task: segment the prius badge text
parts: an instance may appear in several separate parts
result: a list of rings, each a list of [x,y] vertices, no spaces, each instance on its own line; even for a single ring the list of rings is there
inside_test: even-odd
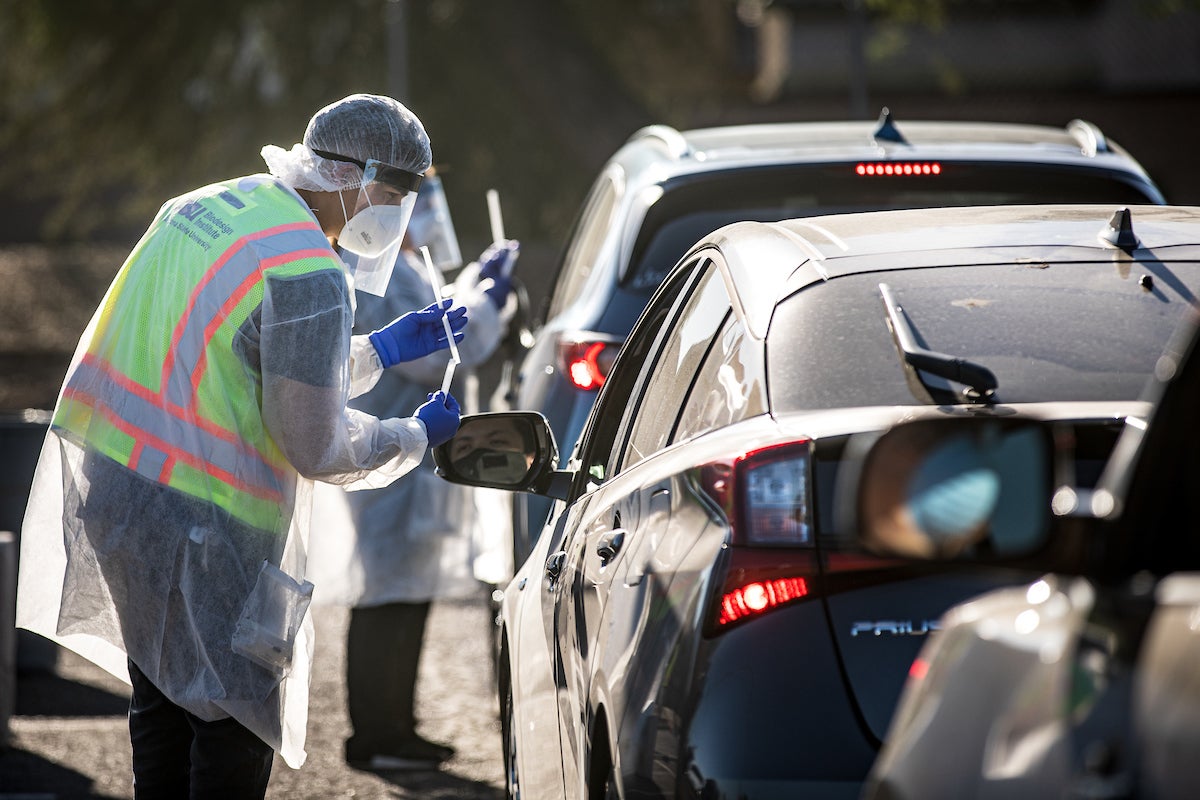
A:
[[[883,621],[864,621],[852,623],[851,636],[856,637],[862,635],[885,636],[921,636],[940,629],[939,623],[935,620],[927,620],[917,623],[910,620],[887,620]]]

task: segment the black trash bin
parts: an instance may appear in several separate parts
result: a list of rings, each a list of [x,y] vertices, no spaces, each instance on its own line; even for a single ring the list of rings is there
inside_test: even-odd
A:
[[[19,554],[21,525],[36,465],[51,417],[51,412],[38,409],[28,409],[18,412],[0,413],[0,531],[10,531],[15,534],[14,557]],[[16,670],[21,671],[53,671],[57,665],[58,647],[52,642],[28,631],[19,630],[15,632],[16,652]],[[16,581],[0,574],[0,591],[4,592],[5,602],[15,603]],[[19,559],[15,564],[19,570]]]
[[[15,594],[0,593],[0,752],[7,746],[10,732],[9,721],[15,710],[16,685]],[[0,586],[7,587],[16,583],[16,558],[15,535],[9,531],[0,530]]]

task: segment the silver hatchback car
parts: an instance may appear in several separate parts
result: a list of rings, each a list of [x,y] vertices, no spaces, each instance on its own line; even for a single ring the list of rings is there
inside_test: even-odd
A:
[[[569,455],[620,346],[654,291],[691,245],[715,229],[737,221],[770,221],[827,214],[888,209],[1042,203],[1162,204],[1165,198],[1133,157],[1086,120],[1075,120],[1062,127],[1011,124],[898,120],[885,109],[878,121],[778,123],[679,131],[659,124],[639,131],[606,163],[592,186],[571,233],[553,285],[534,325],[531,347],[503,370],[508,377],[490,407],[539,411],[547,418],[565,455]],[[519,497],[514,500],[511,535],[515,565],[520,566],[540,532],[549,506],[541,497]]]

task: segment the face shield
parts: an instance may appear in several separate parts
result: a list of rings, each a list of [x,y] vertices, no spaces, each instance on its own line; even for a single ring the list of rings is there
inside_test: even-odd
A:
[[[408,237],[414,248],[427,247],[434,266],[444,272],[462,267],[462,257],[445,194],[439,176],[428,174],[422,184],[422,191],[418,194],[408,228]]]
[[[364,162],[314,149],[316,154],[324,158],[358,164],[363,171],[363,178],[353,211],[345,209],[347,221],[338,239],[339,246],[356,256],[353,272],[355,288],[382,297],[386,289],[423,180],[421,175],[374,160]]]

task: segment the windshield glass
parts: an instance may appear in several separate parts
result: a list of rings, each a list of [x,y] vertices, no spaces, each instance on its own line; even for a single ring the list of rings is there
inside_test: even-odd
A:
[[[806,287],[779,303],[767,337],[768,380],[773,411],[783,411],[932,402],[927,389],[954,389],[947,381],[922,373],[922,382],[910,381],[890,331],[878,284],[888,283],[923,348],[986,366],[997,377],[996,403],[1058,401],[1135,400],[1140,398],[1166,343],[1200,288],[1200,263],[1140,264],[1090,263],[1061,265],[1030,262],[980,266],[896,270],[844,276]],[[1141,274],[1153,274],[1153,290],[1147,291],[1137,284]]]
[[[984,164],[942,163],[940,174],[915,176],[866,176],[857,174],[852,162],[832,165],[774,166],[685,176],[665,183],[663,197],[648,210],[632,252],[631,265],[622,282],[625,287],[648,296],[692,245],[717,228],[740,220],[769,221],[822,214],[905,208],[1079,202],[1125,205],[1159,202],[1131,183],[1128,177],[1100,170],[1022,163]]]

